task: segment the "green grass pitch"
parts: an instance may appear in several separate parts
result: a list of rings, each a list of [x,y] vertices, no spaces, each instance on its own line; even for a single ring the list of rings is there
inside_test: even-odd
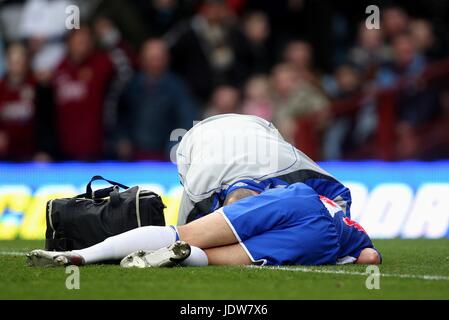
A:
[[[366,278],[364,266],[350,265],[343,266],[301,267],[296,272],[292,266],[288,270],[258,269],[242,267],[218,267],[126,270],[114,265],[99,265],[80,268],[80,290],[68,290],[65,286],[67,275],[64,268],[30,268],[25,265],[25,257],[20,254],[35,248],[42,248],[42,241],[0,241],[0,299],[449,299],[449,238],[439,240],[376,240],[375,244],[383,254],[384,262],[380,267],[380,290],[368,290],[365,285]]]

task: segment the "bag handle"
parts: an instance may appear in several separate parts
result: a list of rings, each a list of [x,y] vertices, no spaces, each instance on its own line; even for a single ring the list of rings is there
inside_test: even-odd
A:
[[[110,180],[104,178],[101,176],[97,175],[93,177],[92,177],[89,183],[87,184],[86,189],[86,193],[78,196],[76,197],[83,197],[91,199],[95,198],[93,197],[100,198],[107,197],[113,191],[115,187],[116,186],[120,187],[126,190],[130,188],[129,187],[120,183]],[[92,182],[102,180],[107,182],[111,184],[113,186],[106,188],[94,191],[93,193],[92,189]]]

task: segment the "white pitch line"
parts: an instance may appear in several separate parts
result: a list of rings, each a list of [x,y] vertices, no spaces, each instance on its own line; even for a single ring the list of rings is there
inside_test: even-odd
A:
[[[247,268],[263,269],[285,271],[295,272],[310,273],[336,274],[345,275],[362,276],[366,276],[371,275],[365,272],[361,272],[338,270],[332,270],[318,269],[299,267],[286,267],[264,266],[250,266]],[[415,279],[437,281],[449,281],[449,276],[435,275],[420,275],[404,274],[400,274],[380,273],[380,276],[385,277],[390,277],[410,279]],[[27,253],[24,252],[10,251],[0,251],[0,256],[23,256]]]
[[[356,272],[340,270],[332,270],[318,269],[299,267],[283,267],[261,266],[263,267],[257,266],[251,266],[251,268],[264,269],[275,270],[296,272],[309,273],[339,274],[344,275],[367,276],[371,274],[362,272]],[[380,273],[380,274],[381,277],[390,277],[412,279],[428,280],[439,281],[449,281],[449,276],[435,275],[422,275],[402,274]]]
[[[24,252],[10,251],[0,251],[0,256],[23,256],[27,253]]]

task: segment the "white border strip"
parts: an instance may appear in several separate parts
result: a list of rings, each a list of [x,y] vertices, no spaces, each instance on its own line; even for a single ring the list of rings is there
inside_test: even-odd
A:
[[[295,272],[310,273],[333,274],[347,275],[358,276],[368,276],[369,274],[364,272],[360,272],[340,270],[333,270],[319,269],[300,267],[283,267],[267,266],[263,267],[257,266],[248,266],[248,268],[264,269],[273,270],[286,271]],[[433,280],[434,281],[449,281],[449,276],[435,275],[420,275],[404,274],[400,274],[380,273],[380,276],[385,277],[399,278],[408,279]]]

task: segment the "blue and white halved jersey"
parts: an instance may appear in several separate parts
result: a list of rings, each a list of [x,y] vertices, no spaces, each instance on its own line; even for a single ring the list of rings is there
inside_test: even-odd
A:
[[[181,225],[210,213],[221,207],[226,195],[238,188],[248,188],[259,192],[274,188],[284,188],[294,183],[301,182],[309,186],[319,194],[335,201],[342,208],[346,215],[350,216],[351,195],[349,189],[320,167],[306,155],[284,140],[272,123],[256,116],[232,114],[225,114],[208,118],[200,122],[190,129],[182,139],[176,152],[178,172],[184,189],[178,216],[178,224]]]

